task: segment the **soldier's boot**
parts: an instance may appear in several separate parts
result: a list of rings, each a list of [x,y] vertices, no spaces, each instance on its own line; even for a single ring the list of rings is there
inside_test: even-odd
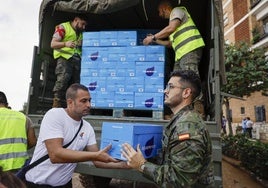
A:
[[[52,106],[53,108],[57,108],[64,107],[62,108],[66,107],[64,105],[65,100],[64,99],[64,94],[61,92],[58,91],[54,92],[53,104]]]
[[[53,103],[52,107],[54,108],[58,108],[62,107],[60,98],[56,97],[53,98]]]
[[[206,117],[204,105],[202,101],[203,100],[198,100],[194,102],[194,109],[198,112],[199,112],[201,116],[203,119],[204,121],[206,118]]]

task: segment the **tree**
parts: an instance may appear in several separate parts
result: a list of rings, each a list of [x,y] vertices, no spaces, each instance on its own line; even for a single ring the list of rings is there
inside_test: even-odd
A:
[[[268,61],[265,57],[265,49],[259,48],[251,49],[247,43],[242,42],[237,45],[225,45],[225,61],[227,84],[222,87],[222,91],[228,94],[233,95],[240,97],[246,96],[250,96],[252,92],[259,91],[263,93],[261,94],[268,96]],[[224,95],[223,103],[226,107],[227,112],[226,114],[229,123],[230,122],[230,117],[229,110],[230,112],[229,103],[230,97]],[[231,130],[231,125],[232,124],[228,123],[230,134],[233,135],[232,128]]]

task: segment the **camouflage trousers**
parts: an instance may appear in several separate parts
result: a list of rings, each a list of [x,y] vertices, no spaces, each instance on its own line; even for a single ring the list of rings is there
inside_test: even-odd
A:
[[[181,59],[175,61],[175,62],[174,66],[173,71],[178,70],[192,70],[196,72],[199,75],[198,65],[201,60],[202,56],[202,48],[197,48],[199,49],[196,49],[183,56]]]
[[[185,55],[179,60],[178,61],[176,60],[175,62],[173,71],[178,70],[191,70],[193,71],[200,76],[198,68],[200,61],[201,61],[203,48],[198,48]],[[200,96],[195,100],[194,105],[194,109],[200,113],[204,120],[205,118],[205,111],[203,99],[203,93],[201,92]]]
[[[55,69],[56,79],[56,81],[53,90],[54,94],[54,98],[56,98],[60,100],[65,100],[65,93],[67,89],[71,84],[76,83],[80,83],[80,82],[81,62],[76,60],[72,58],[68,59],[68,60],[64,58],[61,57],[57,59],[57,65]]]

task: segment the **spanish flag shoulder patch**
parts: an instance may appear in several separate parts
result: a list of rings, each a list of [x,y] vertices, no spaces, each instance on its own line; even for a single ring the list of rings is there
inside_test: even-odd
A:
[[[190,139],[190,134],[188,133],[184,133],[182,134],[178,134],[178,140],[181,141],[187,140]]]

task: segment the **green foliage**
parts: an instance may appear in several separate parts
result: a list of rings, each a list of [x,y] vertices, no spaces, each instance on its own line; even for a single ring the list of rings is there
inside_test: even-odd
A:
[[[260,28],[257,26],[255,26],[252,31],[252,35],[253,37],[252,42],[253,44],[257,43],[260,39],[261,35]]]
[[[241,143],[245,142],[246,140],[245,136],[240,134],[239,134],[235,136],[224,136],[222,139],[222,153],[229,157],[231,157],[235,159],[240,160],[240,151]]]
[[[242,97],[246,95],[246,96],[250,96],[250,94],[256,91],[262,91],[263,94],[266,94],[268,90],[268,60],[265,59],[265,50],[261,48],[251,49],[247,43],[241,43],[237,46],[233,45],[225,45],[225,60],[226,72],[227,84],[222,87],[222,91],[234,95]]]
[[[223,137],[222,142],[222,151],[224,155],[234,158],[241,161],[241,165],[244,167],[248,170],[252,172],[257,176],[264,179],[268,179],[268,144],[262,143],[258,141],[252,141],[248,139],[242,134],[237,134],[239,135],[231,136],[227,136]]]

